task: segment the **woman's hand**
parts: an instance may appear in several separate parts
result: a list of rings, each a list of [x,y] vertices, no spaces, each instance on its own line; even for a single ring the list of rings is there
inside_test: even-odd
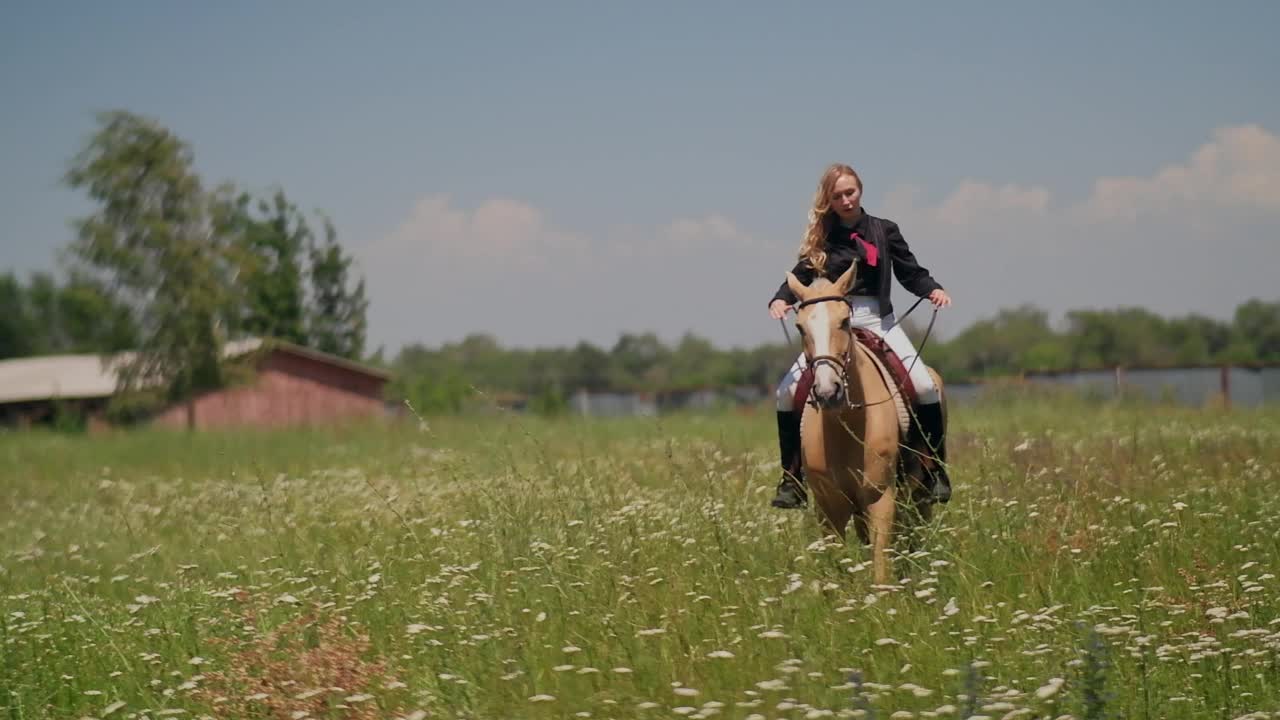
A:
[[[951,299],[945,290],[939,288],[932,291],[927,297],[936,308],[941,308],[949,306],[951,303]]]
[[[769,314],[774,319],[783,319],[790,307],[784,300],[776,299],[769,304]]]

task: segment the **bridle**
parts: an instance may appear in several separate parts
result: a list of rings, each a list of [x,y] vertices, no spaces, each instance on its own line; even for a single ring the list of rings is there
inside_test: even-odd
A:
[[[851,354],[856,344],[852,328],[852,321],[846,324],[849,340],[843,356],[827,355],[819,355],[810,357],[806,350],[805,354],[807,365],[815,371],[819,363],[826,363],[835,367],[837,371],[845,381],[847,388],[848,380],[848,367],[852,358]],[[835,301],[846,302],[846,297],[838,295],[814,297],[803,301],[796,306],[797,314],[799,310],[809,305],[825,302]]]
[[[889,397],[871,403],[853,403],[849,391],[850,381],[848,371],[857,343],[853,330],[852,317],[846,327],[849,339],[843,356],[821,355],[811,357],[804,351],[806,362],[811,370],[816,370],[817,364],[825,362],[835,367],[843,380],[845,387],[845,405],[852,409],[872,407],[893,400],[901,391],[889,377],[884,378],[890,390]],[[797,313],[806,306],[823,302],[837,301],[846,302],[846,297],[837,295],[829,295],[807,299],[794,306]],[[937,314],[936,307],[924,336],[907,372],[913,368],[930,336]],[[892,327],[895,327],[908,317],[924,299],[920,297]],[[808,396],[804,402],[814,402],[811,387]],[[783,330],[790,344],[790,337],[783,322]]]

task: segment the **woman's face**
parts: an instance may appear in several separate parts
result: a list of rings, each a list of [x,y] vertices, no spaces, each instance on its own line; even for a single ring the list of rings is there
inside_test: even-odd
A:
[[[860,212],[861,190],[857,181],[854,177],[847,175],[841,175],[833,185],[828,201],[830,206],[842,220],[849,222],[856,220]]]

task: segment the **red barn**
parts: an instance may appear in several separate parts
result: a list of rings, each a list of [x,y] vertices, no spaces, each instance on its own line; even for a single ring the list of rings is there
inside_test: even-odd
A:
[[[228,357],[246,361],[255,370],[249,382],[202,394],[185,403],[162,410],[151,421],[162,426],[204,429],[242,427],[273,428],[304,425],[326,425],[375,420],[389,415],[383,391],[391,376],[382,370],[283,341],[253,339],[229,343],[224,350]],[[59,406],[77,408],[98,425],[106,403],[118,390],[110,362],[96,355],[65,355],[0,361],[0,418],[21,425],[43,422],[54,416]]]

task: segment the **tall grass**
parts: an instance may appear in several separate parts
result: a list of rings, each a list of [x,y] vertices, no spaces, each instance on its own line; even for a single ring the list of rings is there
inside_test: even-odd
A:
[[[186,435],[152,432],[90,438],[26,433],[0,436],[0,716],[11,718],[308,717],[763,718],[877,717],[1268,717],[1280,707],[1280,503],[1277,498],[1280,414],[1117,407],[1059,403],[956,410],[951,421],[956,497],[924,532],[923,550],[896,558],[900,583],[876,588],[863,549],[824,541],[809,514],[768,508],[777,470],[772,418],[768,414],[597,421],[499,416],[360,430]]]

